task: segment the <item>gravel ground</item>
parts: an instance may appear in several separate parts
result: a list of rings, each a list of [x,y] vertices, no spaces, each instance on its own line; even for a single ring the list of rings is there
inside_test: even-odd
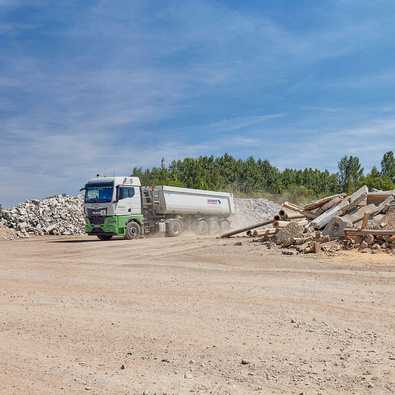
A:
[[[385,254],[356,254],[347,251],[330,259],[323,256],[285,256],[246,239],[222,239],[195,237],[151,238],[129,241],[119,238],[104,242],[84,236],[45,236],[1,242],[0,271],[0,394],[188,394],[393,394],[395,390],[395,323],[394,258]]]

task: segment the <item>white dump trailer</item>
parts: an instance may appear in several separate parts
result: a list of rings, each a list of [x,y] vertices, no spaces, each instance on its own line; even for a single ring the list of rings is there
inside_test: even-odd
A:
[[[89,235],[95,235],[102,240],[109,240],[115,235],[122,235],[126,238],[133,239],[143,234],[158,232],[165,233],[169,236],[177,236],[184,231],[194,231],[200,234],[216,234],[228,232],[230,225],[229,217],[234,213],[233,195],[229,193],[165,186],[141,186],[139,178],[135,177],[104,177],[91,179],[85,186],[85,201],[84,205],[86,230]]]
[[[157,198],[154,207],[157,214],[199,215],[218,216],[228,216],[234,212],[233,196],[228,193],[199,190],[166,186],[155,186],[153,190],[154,196]]]

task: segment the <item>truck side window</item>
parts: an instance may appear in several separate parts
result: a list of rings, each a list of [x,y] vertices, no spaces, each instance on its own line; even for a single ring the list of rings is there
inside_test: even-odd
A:
[[[119,190],[119,200],[121,200],[129,197],[130,198],[134,196],[135,195],[135,191],[134,187],[120,187]]]
[[[128,197],[130,198],[134,196],[135,195],[135,191],[134,187],[130,187],[126,189],[128,189]]]

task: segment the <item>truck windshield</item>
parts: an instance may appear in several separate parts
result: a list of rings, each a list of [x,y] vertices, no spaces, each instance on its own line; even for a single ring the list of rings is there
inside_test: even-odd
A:
[[[113,186],[104,186],[97,185],[90,187],[86,187],[85,198],[85,203],[101,203],[110,202],[112,201],[113,191]]]

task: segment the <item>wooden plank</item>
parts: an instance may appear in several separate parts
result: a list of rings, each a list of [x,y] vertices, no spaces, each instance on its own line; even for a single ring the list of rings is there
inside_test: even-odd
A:
[[[388,230],[366,229],[357,229],[345,228],[344,231],[345,236],[362,236],[370,234],[373,235],[387,235],[392,236],[390,235],[395,235],[395,229]]]
[[[283,207],[292,211],[301,211],[299,212],[303,211],[303,208],[292,203],[288,202],[284,202],[282,205]]]
[[[370,215],[367,211],[366,214],[365,212],[363,218],[362,222],[361,229],[366,229]]]
[[[317,208],[322,206],[330,201],[335,198],[341,197],[341,200],[340,198],[339,202],[348,195],[345,193],[341,193],[337,195],[328,196],[326,197],[311,203],[304,207],[305,210],[314,210]],[[330,207],[327,209],[328,210]]]
[[[320,210],[322,212],[324,212],[328,210],[332,207],[340,203],[347,195],[345,194],[341,194],[343,195],[338,195],[334,197],[323,205]],[[343,196],[344,195],[346,196]]]
[[[337,197],[341,197],[341,199],[340,200],[347,196],[347,194],[343,193],[341,194],[334,195],[327,197],[323,198],[319,200],[313,202],[309,204],[304,207],[305,210],[313,210],[320,207],[324,205],[328,202]]]
[[[288,221],[273,221],[273,223],[272,224],[274,228],[283,228],[287,226],[290,222]]]
[[[368,204],[373,203],[380,203],[384,201],[389,197],[394,195],[395,190],[392,190],[388,191],[372,192],[368,193],[367,200]]]
[[[295,212],[287,214],[284,217],[284,219],[288,220],[295,219],[305,218],[305,215],[303,213],[299,212]]]
[[[227,238],[240,233],[246,232],[253,229],[270,224],[274,221],[270,220],[269,220],[264,222],[263,222],[253,225],[248,226],[243,228],[231,231],[221,235],[220,238]]]
[[[251,232],[251,236],[256,237],[260,237],[264,236],[273,235],[276,233],[277,233],[278,229],[276,228],[271,228],[267,229],[254,230]]]

